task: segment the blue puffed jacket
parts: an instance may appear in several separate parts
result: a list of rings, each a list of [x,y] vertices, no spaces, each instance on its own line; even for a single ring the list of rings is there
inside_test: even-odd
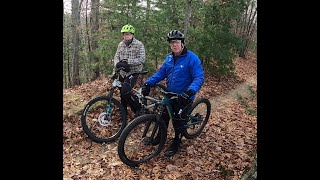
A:
[[[166,82],[167,90],[168,91],[180,94],[184,92],[189,89],[195,93],[199,91],[204,82],[204,72],[200,60],[196,54],[189,50],[186,50],[186,53],[182,53],[181,55],[177,57],[175,65],[174,62],[174,58],[172,52],[166,56],[164,62],[160,68],[155,74],[148,78],[148,79],[145,83],[152,86],[166,78]],[[195,96],[192,96],[190,99],[194,100]]]

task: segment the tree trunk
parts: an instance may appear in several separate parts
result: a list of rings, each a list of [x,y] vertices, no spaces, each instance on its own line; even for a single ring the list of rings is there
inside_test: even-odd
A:
[[[256,21],[256,12],[255,2],[256,1],[252,0],[249,5],[248,9],[250,9],[249,18],[246,19],[245,27],[243,31],[243,35],[242,37],[244,41],[244,45],[239,54],[240,57],[245,58],[250,44],[251,44],[251,42],[252,36],[251,38],[252,32],[254,26],[252,26]]]
[[[68,51],[67,60],[67,69],[68,83],[67,87],[71,87],[71,81],[72,83],[71,79],[71,75],[70,62],[70,53],[68,52],[70,52],[69,48],[68,48],[67,53]],[[68,46],[69,46],[69,37],[68,39]]]
[[[247,22],[248,16],[248,12],[251,2],[252,1],[249,1],[247,6],[246,7],[245,13],[243,14],[240,22],[240,27],[239,34],[238,34],[241,38],[241,40],[243,43],[242,47],[238,50],[239,57],[245,58],[245,53],[246,39],[245,32],[247,28],[248,24]]]
[[[92,52],[91,52],[93,60],[94,66],[94,72],[93,76],[91,80],[93,80],[97,79],[100,75],[99,64],[99,60],[95,53],[95,52],[97,48],[97,34],[99,26],[98,20],[99,14],[99,0],[91,0],[92,3],[91,8],[91,14],[90,18],[91,28],[92,37],[91,40],[91,44]]]
[[[131,10],[132,18],[135,19],[136,19],[137,5],[136,7],[137,1],[138,0],[133,0],[132,3],[132,7],[130,8]]]
[[[246,10],[242,17],[240,31],[240,36],[243,37],[244,33],[244,32],[246,28],[245,28],[247,23],[248,9],[249,9],[250,1],[248,5],[247,4]]]
[[[72,63],[73,67],[72,80],[72,86],[80,85],[79,66],[79,49],[80,41],[79,37],[80,23],[80,17],[79,4],[79,0],[72,0],[72,18],[71,22],[72,36],[73,45],[72,54]]]
[[[250,18],[249,25],[248,26],[246,35],[249,36],[252,29],[252,24],[254,24],[256,15],[257,10],[256,12],[256,7],[254,13],[253,11],[253,15],[252,18],[250,14],[251,20]]]
[[[189,26],[192,10],[192,0],[186,0],[186,13],[184,21],[184,34],[186,38],[187,31]]]
[[[66,75],[67,73],[65,69],[66,69],[65,66],[65,58],[63,58],[63,75],[64,81],[63,79],[64,84],[63,85],[63,90],[66,86],[67,82],[67,75]],[[63,3],[63,7],[62,5],[63,9],[63,39],[65,39],[65,35],[64,37],[65,33],[64,31],[65,29],[65,21],[64,6],[64,1]],[[65,57],[65,54],[64,54],[66,50],[66,44],[64,40],[63,41],[63,51],[64,51],[63,53],[63,57]]]
[[[88,7],[88,0],[86,0],[86,17],[85,15],[86,28],[87,42],[88,48],[88,52],[91,52],[90,40],[89,31],[88,18],[87,14],[88,15],[87,11]]]
[[[244,53],[247,54],[249,47],[249,46],[252,42],[253,38],[253,32],[255,31],[256,25],[256,21],[254,21],[252,28],[251,26],[249,33],[248,31],[247,40],[244,50],[245,49]]]
[[[147,4],[146,17],[146,22],[148,22],[150,14],[150,0],[147,0]]]
[[[172,27],[179,27],[179,21],[177,17],[177,11],[176,7],[175,0],[171,0],[172,5],[171,8],[171,18],[173,23]]]

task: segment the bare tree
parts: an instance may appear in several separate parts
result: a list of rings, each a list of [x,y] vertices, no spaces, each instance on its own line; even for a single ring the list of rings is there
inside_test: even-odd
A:
[[[88,0],[86,0],[86,6],[85,13],[85,17],[86,31],[87,39],[88,51],[91,52],[90,40],[89,31],[88,16],[88,11],[87,13],[88,7]]]
[[[186,13],[184,21],[184,34],[186,37],[187,32],[190,22],[191,15],[192,11],[192,0],[186,0]]]
[[[177,6],[175,2],[175,0],[171,0],[171,8],[170,6],[171,12],[171,19],[173,23],[173,27],[179,27],[179,18],[176,16],[178,16],[177,12],[177,8],[176,6]]]
[[[98,46],[97,45],[97,35],[99,27],[99,6],[99,0],[91,0],[91,13],[90,17],[91,31],[92,36],[91,41],[91,45],[92,55],[94,56],[90,56],[93,58],[94,66],[94,74],[91,80],[93,80],[97,79],[100,75],[99,64],[99,60],[97,56],[96,57],[95,52]]]
[[[72,80],[72,86],[80,85],[79,68],[79,49],[80,41],[79,37],[80,25],[80,17],[79,4],[79,0],[72,0],[72,12],[71,16],[72,16],[71,22],[72,36],[73,47],[72,48],[72,63],[73,67]]]
[[[137,0],[132,0],[131,3],[132,1],[132,6],[131,11],[133,20],[134,19],[136,19],[137,3]]]
[[[151,2],[150,1],[152,0],[147,0],[147,4],[146,15],[146,22],[148,22],[150,14],[150,6]]]
[[[252,37],[253,31],[254,31],[256,27],[255,28],[256,20],[256,15],[257,11],[256,6],[255,8],[252,4],[251,9],[254,11],[251,11],[250,17],[247,28],[245,36],[246,38],[245,46],[244,51],[245,54],[247,52],[248,48],[252,41]]]
[[[248,3],[245,13],[243,15],[241,20],[239,24],[237,24],[237,29],[236,33],[242,38],[243,44],[242,48],[238,50],[239,56],[245,58],[247,52],[249,47],[249,45],[252,41],[252,35],[256,28],[256,16],[257,12],[256,5],[256,1],[254,0],[249,0]]]
[[[67,59],[67,63],[66,64],[64,63],[67,67],[66,66],[66,71],[64,75],[65,75],[65,84],[64,84],[66,88],[70,87],[71,79],[70,60],[70,38],[69,34],[66,29],[64,32],[64,37],[66,40],[64,44],[64,50],[65,54],[63,55],[67,56],[65,58]],[[64,22],[65,20],[67,18],[64,18]]]

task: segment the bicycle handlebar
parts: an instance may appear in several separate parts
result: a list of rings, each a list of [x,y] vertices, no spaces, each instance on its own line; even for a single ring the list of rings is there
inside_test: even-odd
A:
[[[166,91],[165,91],[162,89],[160,89],[160,92],[165,95],[167,96],[171,96],[170,99],[174,99],[178,98],[179,94],[177,93]]]
[[[116,72],[120,72],[118,71],[123,70],[126,68],[122,67],[118,67],[120,68],[116,68],[115,71]],[[139,66],[142,64],[128,64],[130,68],[131,67]]]

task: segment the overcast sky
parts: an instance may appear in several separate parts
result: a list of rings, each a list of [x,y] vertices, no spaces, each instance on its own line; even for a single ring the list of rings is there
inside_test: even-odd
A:
[[[68,12],[71,13],[71,0],[63,0],[64,4],[64,12]]]

